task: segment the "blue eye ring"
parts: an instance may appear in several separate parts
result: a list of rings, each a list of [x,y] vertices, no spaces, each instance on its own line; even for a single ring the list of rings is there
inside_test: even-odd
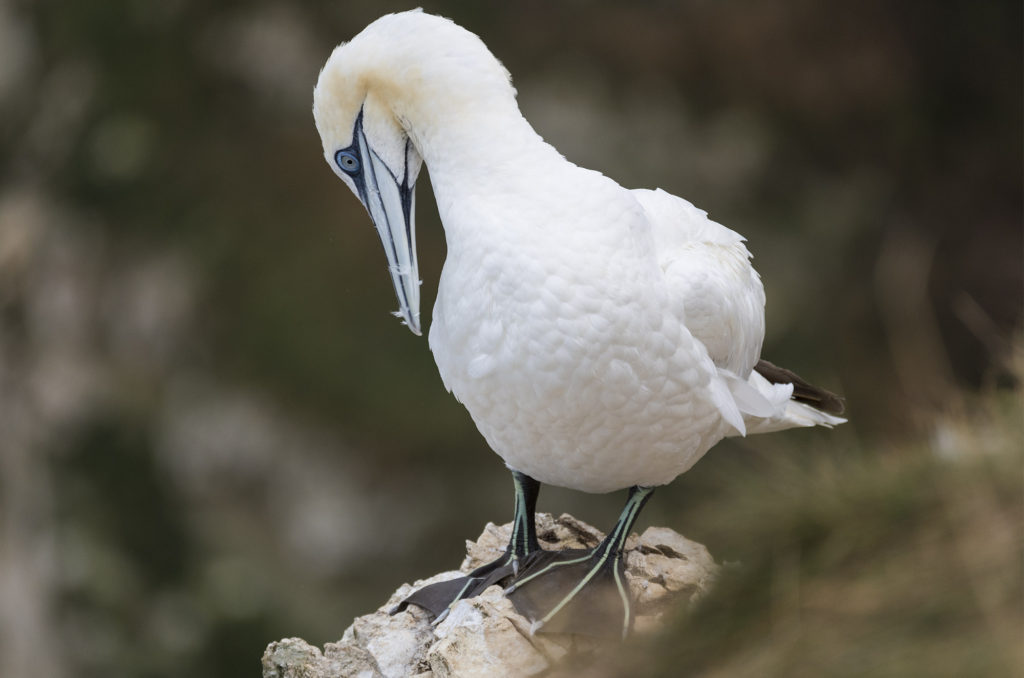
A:
[[[338,150],[334,157],[337,167],[347,174],[352,175],[358,174],[361,168],[361,164],[357,155],[351,151],[343,150]]]

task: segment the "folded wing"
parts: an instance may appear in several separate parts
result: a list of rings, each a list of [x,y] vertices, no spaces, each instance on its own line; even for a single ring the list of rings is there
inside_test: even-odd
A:
[[[661,190],[638,189],[633,192],[647,214],[651,225],[659,262],[672,298],[676,315],[683,319],[688,329],[705,347],[718,372],[711,394],[724,419],[741,435],[774,431],[794,427],[819,425],[832,426],[846,421],[836,415],[842,412],[842,400],[837,396],[809,384],[792,372],[759,359],[765,328],[764,314],[765,296],[759,276],[750,263],[751,256],[741,235],[709,219],[706,213],[685,200]]]

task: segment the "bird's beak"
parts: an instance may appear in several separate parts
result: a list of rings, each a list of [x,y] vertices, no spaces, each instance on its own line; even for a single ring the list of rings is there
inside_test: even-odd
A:
[[[400,306],[398,314],[414,334],[421,335],[419,280],[415,238],[414,207],[415,178],[419,168],[417,152],[407,143],[405,149],[401,176],[397,176],[369,145],[360,125],[356,134],[360,155],[364,159],[363,180],[357,184],[359,195],[374,224],[386,253],[389,270]]]

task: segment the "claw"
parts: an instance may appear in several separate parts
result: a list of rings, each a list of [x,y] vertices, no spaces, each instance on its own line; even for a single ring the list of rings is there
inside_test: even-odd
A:
[[[453,604],[458,601],[453,601],[430,625],[432,627],[436,627],[444,621],[449,615]]]

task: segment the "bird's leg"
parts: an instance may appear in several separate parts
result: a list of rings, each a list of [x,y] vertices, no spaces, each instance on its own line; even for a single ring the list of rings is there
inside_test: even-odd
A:
[[[541,483],[518,471],[513,470],[514,490],[514,511],[510,538],[504,554],[496,560],[478,567],[469,574],[468,578],[481,578],[486,577],[496,570],[511,567],[512,576],[518,575],[521,563],[530,553],[541,550],[536,536],[535,509]]]
[[[539,493],[540,483],[534,479],[518,471],[512,470],[515,495],[514,512],[510,539],[505,556],[508,562],[512,567],[514,576],[518,576],[520,564],[530,553],[541,550],[536,535],[535,514],[536,504]],[[482,569],[490,565],[484,565],[474,571],[471,576]]]
[[[536,537],[535,509],[541,483],[518,471],[513,470],[515,497],[512,529],[508,546],[500,557],[475,569],[466,576],[425,586],[410,595],[390,611],[392,615],[412,604],[424,608],[435,618],[435,624],[443,620],[454,603],[460,600],[477,596],[490,586],[517,575],[520,570],[520,565],[530,554],[541,550]]]
[[[626,541],[642,508],[655,488],[635,486],[631,488],[628,500],[615,526],[599,545],[592,550],[541,551],[531,558],[528,566],[505,592],[518,610],[533,621],[535,630],[541,629],[598,636],[626,636],[632,624],[632,600],[624,575],[623,552]]]

